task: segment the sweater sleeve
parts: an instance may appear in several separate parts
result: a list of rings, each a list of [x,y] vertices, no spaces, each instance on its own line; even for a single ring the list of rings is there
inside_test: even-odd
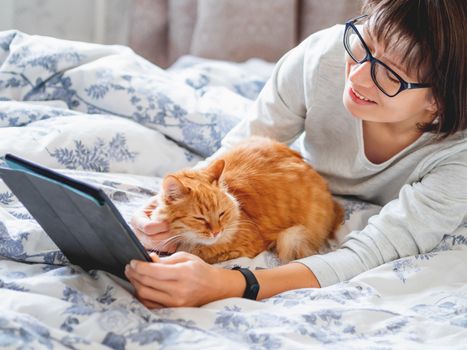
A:
[[[314,273],[322,288],[323,287],[347,280],[365,271],[388,262],[404,257],[429,252],[442,240],[444,234],[454,232],[463,222],[467,215],[467,157],[467,151],[461,151],[442,160],[417,182],[405,185],[401,188],[398,198],[390,202],[383,207],[379,214],[370,218],[367,225],[363,230],[351,232],[346,238],[339,250],[322,255],[316,255],[295,261],[305,265]]]

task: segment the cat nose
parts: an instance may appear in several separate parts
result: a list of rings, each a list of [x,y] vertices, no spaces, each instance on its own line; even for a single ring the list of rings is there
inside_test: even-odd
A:
[[[219,235],[220,231],[214,231],[211,233],[212,237],[217,237]]]

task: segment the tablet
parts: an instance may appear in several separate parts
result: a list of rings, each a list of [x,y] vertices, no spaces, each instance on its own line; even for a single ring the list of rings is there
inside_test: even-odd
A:
[[[87,271],[94,269],[102,270],[125,279],[124,268],[132,259],[147,261],[152,261],[145,249],[117,209],[104,192],[99,188],[92,185],[61,174],[48,168],[11,154],[6,154],[5,160],[8,167],[0,167],[0,176],[11,190],[73,265],[78,265]]]

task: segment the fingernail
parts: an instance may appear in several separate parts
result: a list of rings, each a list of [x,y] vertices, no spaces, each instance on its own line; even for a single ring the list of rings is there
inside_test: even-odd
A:
[[[136,267],[136,261],[135,260],[131,260],[130,263],[131,268],[135,269]]]
[[[153,262],[159,262],[159,260],[160,260],[158,255],[156,253],[152,252],[151,254],[150,252],[150,256]]]
[[[125,272],[128,272],[130,268],[131,267],[127,264],[125,267]]]

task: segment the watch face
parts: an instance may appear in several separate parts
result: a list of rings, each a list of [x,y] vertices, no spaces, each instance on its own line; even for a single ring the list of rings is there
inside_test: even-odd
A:
[[[250,291],[251,289],[251,293],[256,297],[254,298],[255,300],[257,295],[259,291],[259,286],[258,284],[254,284],[253,286],[252,284]]]

